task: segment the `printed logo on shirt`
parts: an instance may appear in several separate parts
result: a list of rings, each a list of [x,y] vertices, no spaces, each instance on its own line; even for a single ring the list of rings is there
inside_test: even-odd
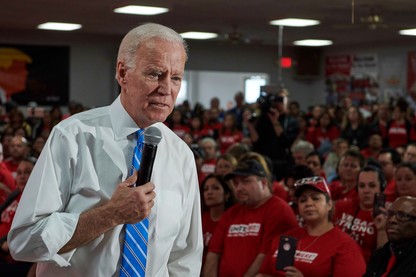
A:
[[[366,221],[359,218],[355,218],[351,215],[350,215],[343,213],[341,218],[337,223],[337,224],[343,231],[348,233],[358,244],[362,245],[363,241],[363,237],[366,235],[374,235],[375,233],[374,222]]]
[[[258,236],[260,230],[261,224],[257,223],[252,223],[248,224],[232,224],[229,228],[228,235],[226,236],[231,237],[241,237],[254,236]]]
[[[404,135],[407,134],[407,130],[405,128],[401,127],[391,127],[389,131],[389,134],[400,134]]]
[[[310,264],[317,258],[319,254],[317,253],[304,251],[296,250],[295,256],[295,260],[298,262],[302,262]],[[277,258],[278,252],[278,250],[276,250],[273,256]]]

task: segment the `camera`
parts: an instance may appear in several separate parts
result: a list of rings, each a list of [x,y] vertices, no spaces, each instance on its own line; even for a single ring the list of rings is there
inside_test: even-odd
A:
[[[283,103],[284,101],[284,97],[282,96],[280,96],[275,93],[268,93],[263,91],[260,93],[260,97],[257,99],[257,103],[259,104],[261,112],[261,114],[266,114],[269,112],[270,108],[275,107],[279,103]]]

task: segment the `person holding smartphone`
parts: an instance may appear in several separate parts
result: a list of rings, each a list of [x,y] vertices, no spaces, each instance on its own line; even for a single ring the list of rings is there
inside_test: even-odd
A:
[[[387,242],[387,237],[385,233],[385,228],[382,227],[373,216],[373,211],[375,200],[375,195],[382,192],[386,185],[386,180],[382,171],[374,165],[368,165],[359,172],[357,185],[358,199],[347,199],[336,202],[335,208],[334,223],[343,231],[355,240],[360,246],[366,262],[368,262],[374,250]],[[382,205],[384,209],[384,204]]]
[[[365,271],[365,262],[357,244],[337,227],[331,221],[333,205],[329,189],[325,179],[321,177],[311,177],[298,180],[295,184],[296,189],[295,196],[297,197],[299,213],[305,221],[305,226],[288,232],[285,234],[297,240],[294,264],[284,267],[283,270],[277,270],[276,266],[278,259],[284,258],[281,253],[277,251],[280,237],[275,238],[268,254],[265,258],[259,271],[256,277],[279,276],[313,277],[318,276],[323,277],[327,276],[352,277],[361,276]]]

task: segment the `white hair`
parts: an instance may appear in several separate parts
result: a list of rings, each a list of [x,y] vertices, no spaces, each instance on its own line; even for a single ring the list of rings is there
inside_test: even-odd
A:
[[[140,46],[150,39],[155,38],[159,38],[168,42],[181,43],[183,46],[186,53],[188,48],[185,41],[177,32],[172,29],[162,25],[154,23],[146,23],[135,28],[128,32],[123,39],[120,45],[118,53],[117,62],[122,61],[129,68],[134,68],[135,66],[137,51]]]

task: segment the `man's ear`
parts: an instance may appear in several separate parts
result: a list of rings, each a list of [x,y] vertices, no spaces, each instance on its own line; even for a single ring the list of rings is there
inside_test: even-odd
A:
[[[119,61],[117,64],[117,69],[116,67],[117,73],[117,80],[121,86],[122,82],[124,85],[126,82],[126,78],[125,80],[127,69],[124,64],[123,62]]]

